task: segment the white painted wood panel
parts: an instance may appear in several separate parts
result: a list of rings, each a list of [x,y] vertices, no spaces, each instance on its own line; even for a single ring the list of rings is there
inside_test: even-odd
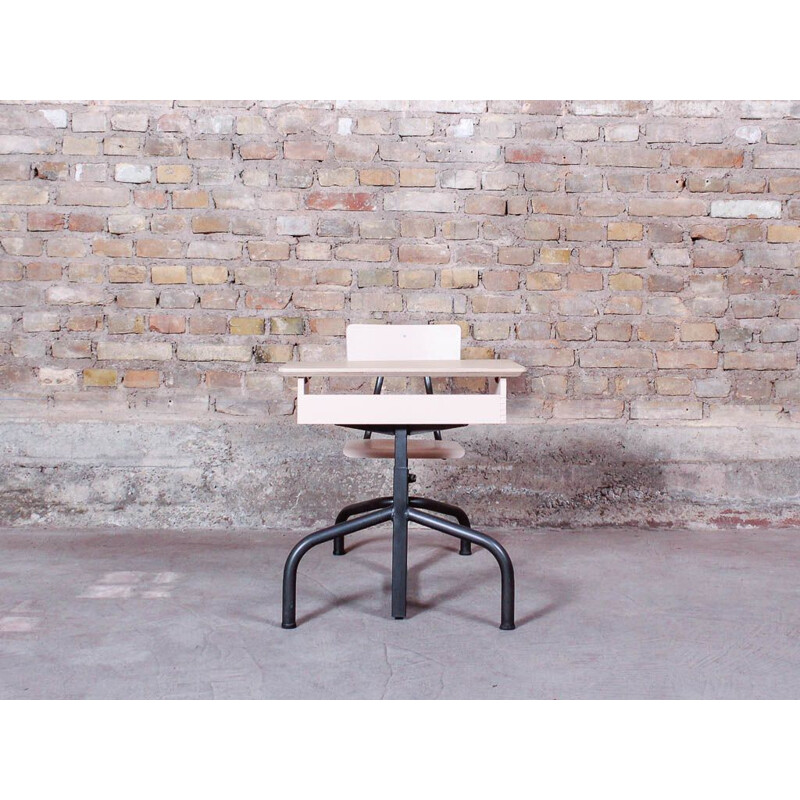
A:
[[[465,360],[450,360],[390,361],[353,361],[295,362],[282,365],[278,370],[279,374],[291,377],[334,376],[344,375],[374,377],[381,375],[390,376],[473,377],[518,377],[526,371],[525,367],[513,361],[504,359],[483,359]]]
[[[300,393],[298,397],[297,410],[297,423],[304,424],[374,425],[502,424],[506,422],[506,399],[504,393],[478,395],[369,395],[353,394],[341,395]]]
[[[374,325],[352,324],[347,327],[346,336],[347,360],[352,361],[398,361],[421,360],[458,360],[461,356],[461,328],[457,325]]]

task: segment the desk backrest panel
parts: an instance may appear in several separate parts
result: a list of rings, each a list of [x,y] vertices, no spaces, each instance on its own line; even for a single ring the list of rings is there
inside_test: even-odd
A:
[[[459,360],[461,356],[461,328],[457,325],[386,325],[352,324],[347,327],[346,334],[347,361],[414,361],[437,360]]]

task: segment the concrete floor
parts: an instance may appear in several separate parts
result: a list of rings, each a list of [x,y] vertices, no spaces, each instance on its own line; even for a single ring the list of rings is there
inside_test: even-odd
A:
[[[0,698],[800,698],[800,530],[698,532],[619,529],[499,535],[515,562],[517,577],[517,631],[499,631],[499,572],[490,554],[479,550],[470,558],[457,556],[457,543],[433,533],[410,531],[409,619],[389,619],[389,527],[354,535],[347,557],[333,558],[327,545],[308,553],[299,571],[297,630],[280,629],[280,579],[284,558],[298,535],[277,532],[71,531],[0,530]]]

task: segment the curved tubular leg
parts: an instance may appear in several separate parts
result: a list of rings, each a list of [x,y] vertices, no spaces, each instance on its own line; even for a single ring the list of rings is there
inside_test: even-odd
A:
[[[392,509],[381,509],[369,513],[356,519],[326,528],[308,535],[299,541],[290,552],[285,564],[283,576],[283,592],[282,625],[284,629],[296,628],[296,589],[297,571],[300,561],[307,552],[316,545],[332,540],[338,536],[342,536],[389,521],[392,517]]]
[[[409,500],[410,507],[430,511],[447,515],[455,518],[459,524],[465,527],[471,528],[469,518],[465,511],[457,506],[431,499],[414,497]],[[461,537],[459,555],[471,555],[471,542]]]
[[[513,565],[507,552],[499,542],[487,535],[469,528],[446,521],[411,507],[408,511],[409,520],[450,535],[466,539],[489,550],[496,559],[499,565],[501,573],[501,630],[511,630],[515,629],[514,618],[514,578]]]
[[[381,508],[389,508],[392,504],[392,497],[381,497],[355,503],[344,507],[339,513],[336,518],[335,523],[338,524],[343,522],[354,516],[370,511]],[[342,535],[333,539],[333,556],[340,556],[345,554],[344,541],[344,536]]]

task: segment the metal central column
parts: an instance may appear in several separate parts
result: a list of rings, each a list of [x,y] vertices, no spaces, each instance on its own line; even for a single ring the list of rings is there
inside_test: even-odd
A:
[[[408,533],[408,471],[407,428],[397,428],[395,432],[395,441],[392,514],[393,528],[392,557],[392,616],[396,619],[403,619],[406,615]]]

